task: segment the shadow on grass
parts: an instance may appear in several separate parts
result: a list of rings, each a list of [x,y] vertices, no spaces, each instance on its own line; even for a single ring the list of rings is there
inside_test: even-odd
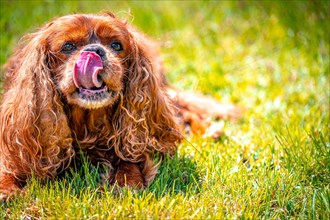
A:
[[[176,194],[180,193],[185,194],[194,194],[199,193],[202,180],[201,179],[201,173],[198,169],[196,163],[192,159],[187,156],[180,157],[176,155],[175,157],[171,158],[165,158],[159,168],[159,173],[156,177],[153,183],[147,190],[154,193],[156,197],[162,196],[165,194]]]
[[[26,186],[30,196],[34,197],[38,197],[42,194],[52,194],[54,197],[57,193],[61,197],[75,196],[79,198],[89,194],[101,195],[104,193],[109,193],[116,197],[117,196],[125,196],[129,190],[141,195],[150,193],[157,198],[167,195],[182,194],[194,194],[199,193],[201,182],[201,173],[192,159],[186,156],[180,156],[176,155],[173,157],[165,157],[158,169],[158,173],[150,186],[143,190],[133,190],[126,187],[122,188],[119,188],[115,186],[101,186],[100,183],[103,167],[98,167],[91,164],[84,156],[82,162],[78,168],[71,169],[54,181],[48,181],[41,183],[38,179],[32,178]]]

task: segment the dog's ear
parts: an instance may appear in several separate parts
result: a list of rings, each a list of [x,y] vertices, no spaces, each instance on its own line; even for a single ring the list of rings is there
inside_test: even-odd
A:
[[[136,161],[142,160],[140,153],[154,151],[173,154],[175,152],[176,146],[181,137],[175,115],[174,109],[165,90],[161,75],[158,71],[160,69],[154,67],[155,60],[150,51],[156,48],[150,48],[145,38],[134,30],[130,30],[131,40],[131,53],[128,59],[129,63],[124,82],[125,86],[119,110],[116,115],[120,123],[116,124],[114,128],[118,134],[121,134],[120,142],[114,145],[117,155],[125,160]]]
[[[67,119],[65,114],[49,70],[49,56],[47,41],[47,32],[51,27],[50,23],[36,33],[31,34],[25,38],[25,44],[19,47],[15,54],[11,57],[5,66],[6,76],[5,90],[0,110],[0,166],[7,168],[0,173],[12,173],[19,178],[23,178],[32,172],[41,177],[54,177],[61,163],[71,157],[71,132],[68,126]],[[18,169],[21,173],[15,173]]]

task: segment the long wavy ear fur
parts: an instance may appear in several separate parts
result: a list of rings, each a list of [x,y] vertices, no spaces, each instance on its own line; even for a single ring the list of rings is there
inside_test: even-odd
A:
[[[131,38],[131,45],[134,45],[130,60],[129,68],[126,75],[125,84],[125,89],[122,95],[119,109],[116,113],[118,124],[114,124],[115,133],[120,136],[114,146],[116,153],[120,158],[134,162],[140,161],[145,159],[140,152],[157,152],[173,154],[176,150],[176,146],[181,139],[179,129],[172,104],[165,91],[162,79],[162,75],[158,72],[159,68],[155,68],[154,58],[149,50],[155,50],[145,43],[148,41],[135,30],[130,30]]]
[[[48,65],[48,59],[49,55],[47,50],[46,35],[48,25],[43,29],[38,32],[28,36],[26,45],[21,46],[5,66],[6,76],[5,88],[0,109],[0,181],[2,175],[13,175],[18,179],[23,180],[32,173],[39,177],[54,177],[62,164],[70,158],[72,154],[71,145],[72,142],[71,135],[64,112],[53,82]]]

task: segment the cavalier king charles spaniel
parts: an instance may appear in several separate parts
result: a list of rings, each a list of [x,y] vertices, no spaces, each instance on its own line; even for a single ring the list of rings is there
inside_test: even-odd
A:
[[[53,179],[68,169],[74,160],[80,162],[82,152],[92,164],[102,164],[105,169],[101,175],[103,182],[136,188],[146,187],[152,182],[157,172],[157,165],[153,161],[155,155],[174,154],[186,128],[195,133],[204,133],[210,125],[210,119],[232,117],[237,114],[234,106],[228,105],[224,106],[209,98],[177,90],[168,85],[162,72],[161,61],[155,50],[156,44],[144,36],[126,22],[116,18],[111,12],[102,14],[73,14],[54,19],[36,32],[25,36],[15,53],[4,66],[5,79],[0,111],[0,200],[4,200],[14,192],[22,189],[30,177],[34,176],[42,180]]]

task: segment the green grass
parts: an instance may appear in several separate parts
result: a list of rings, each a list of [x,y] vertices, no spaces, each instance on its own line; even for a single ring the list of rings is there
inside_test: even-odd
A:
[[[24,195],[18,196],[8,203],[0,203],[0,219],[47,218],[78,219],[82,218],[95,219],[144,219],[148,218],[163,219],[278,219],[330,219],[330,123],[329,118],[330,82],[329,48],[330,44],[329,13],[330,3],[326,1],[296,1],[282,2],[224,1],[220,2],[206,1],[183,2],[177,1],[143,2],[69,1],[58,3],[54,1],[37,2],[1,0],[1,50],[0,63],[4,63],[23,34],[33,30],[53,17],[75,12],[98,12],[104,10],[114,11],[121,17],[128,17],[129,21],[152,37],[163,42],[162,52],[170,81],[178,87],[211,95],[221,101],[235,103],[245,110],[239,122],[225,122],[225,135],[221,140],[215,141],[195,136],[188,138],[192,144],[185,141],[180,145],[177,155],[172,159],[165,160],[153,184],[146,191],[120,190],[109,186],[106,191],[98,190],[96,168],[85,164],[80,172],[69,175],[58,181],[41,184],[36,179],[29,182]]]

